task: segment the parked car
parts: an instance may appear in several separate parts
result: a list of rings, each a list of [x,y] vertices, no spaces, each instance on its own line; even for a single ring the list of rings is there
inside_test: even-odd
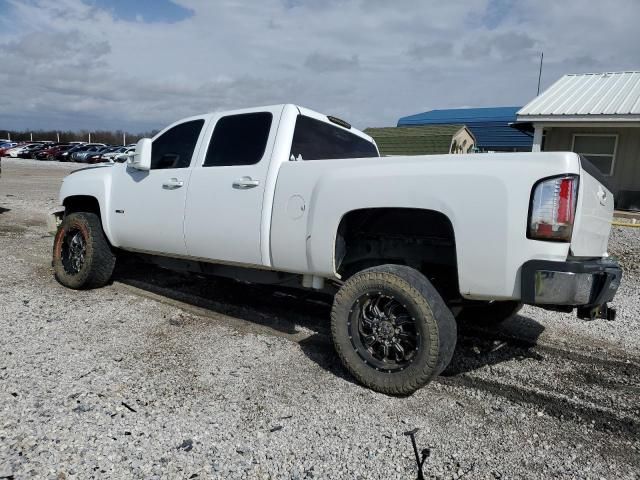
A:
[[[100,157],[100,161],[103,162],[113,163],[115,158],[119,155],[123,153],[128,149],[124,146],[117,147],[119,146],[110,147],[107,151],[101,153]]]
[[[0,157],[4,157],[4,156],[8,157],[10,156],[9,152],[13,149],[19,148],[22,144],[18,142],[15,145],[9,146],[4,147],[0,149]]]
[[[74,152],[78,151],[87,145],[83,143],[77,143],[73,144],[69,143],[72,145],[71,148],[57,155],[57,159],[62,162],[71,161],[72,161],[71,157]]]
[[[0,145],[0,158],[5,155],[5,152],[10,149],[15,147],[19,144],[16,142],[5,142],[1,144]]]
[[[12,149],[7,152],[9,157],[16,158],[27,158],[31,150],[42,145],[39,143],[29,143],[20,145]]]
[[[19,151],[23,148],[25,144],[23,143],[18,143],[16,146],[5,149],[4,156],[8,157],[17,158],[17,155]]]
[[[109,283],[119,251],[146,252],[146,259],[168,268],[323,291],[334,295],[330,333],[339,358],[355,378],[368,387],[387,394],[410,394],[447,368],[456,346],[457,330],[455,317],[496,322],[512,317],[524,303],[566,312],[576,310],[580,319],[612,318],[616,312],[607,306],[616,293],[623,272],[606,253],[613,211],[613,195],[596,167],[575,152],[511,153],[381,157],[373,139],[343,121],[292,104],[199,115],[176,122],[151,139],[141,139],[132,162],[79,170],[64,178],[60,193],[59,227],[54,240],[53,264],[56,280],[72,289],[98,288]]]
[[[56,160],[56,156],[61,153],[70,149],[73,145],[65,144],[57,144],[57,145],[46,147],[39,151],[35,153],[35,158],[39,160]]]
[[[96,152],[88,155],[84,160],[85,163],[92,164],[107,162],[108,164],[109,160],[104,158],[104,154],[105,155],[109,153],[118,148],[119,147],[107,146],[100,149]]]
[[[50,143],[46,142],[35,142],[34,145],[26,149],[20,154],[20,158],[29,159],[34,159],[36,153],[50,146]]]
[[[68,157],[69,161],[76,161],[80,158],[84,159],[89,153],[92,153],[105,146],[104,144],[99,144],[94,143],[88,144],[79,145],[75,148],[69,151],[71,153]]]
[[[75,162],[86,163],[88,157],[93,155],[98,154],[105,150],[106,146],[104,145],[96,145],[82,152],[77,152],[73,157]]]
[[[53,143],[44,142],[32,148],[25,153],[25,157],[24,158],[36,159],[36,155],[42,151],[49,148],[57,144]]]
[[[115,156],[113,160],[117,163],[122,163],[127,162],[130,158],[135,152],[135,147],[127,147],[123,152]]]

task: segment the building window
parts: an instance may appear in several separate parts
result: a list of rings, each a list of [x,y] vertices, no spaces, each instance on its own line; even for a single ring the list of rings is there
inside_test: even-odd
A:
[[[605,175],[612,175],[614,170],[615,158],[618,140],[618,135],[604,134],[574,134],[573,137],[572,151],[583,155]]]

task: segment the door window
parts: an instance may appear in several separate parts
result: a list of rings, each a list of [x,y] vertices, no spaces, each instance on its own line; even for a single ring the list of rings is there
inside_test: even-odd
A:
[[[233,115],[220,118],[216,124],[209,146],[203,167],[218,166],[247,165],[257,164],[263,157],[269,136],[272,122],[272,114],[268,112],[252,113]]]
[[[152,145],[151,160],[151,169],[163,169],[188,168],[190,164],[200,133],[204,124],[204,120],[200,119],[182,123],[173,127],[154,140]]]
[[[572,150],[577,153],[581,154],[585,157],[601,171],[605,175],[611,175],[613,174],[617,144],[617,135],[591,134],[573,134],[573,146]]]
[[[367,140],[346,130],[319,120],[301,115],[297,117],[292,145],[291,154],[295,159],[309,160],[378,157],[378,153],[374,144]]]

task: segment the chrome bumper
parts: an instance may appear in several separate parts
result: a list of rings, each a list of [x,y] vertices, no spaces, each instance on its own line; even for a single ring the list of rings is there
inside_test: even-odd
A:
[[[521,275],[522,301],[529,304],[545,306],[594,307],[604,305],[613,299],[622,279],[622,271],[615,261],[599,260],[557,262],[534,260],[525,263],[522,268]]]

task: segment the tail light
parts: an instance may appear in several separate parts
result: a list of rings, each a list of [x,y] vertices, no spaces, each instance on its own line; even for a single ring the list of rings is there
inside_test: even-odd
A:
[[[527,237],[532,239],[570,242],[575,216],[578,187],[578,176],[568,175],[542,180],[535,185],[532,193]]]

